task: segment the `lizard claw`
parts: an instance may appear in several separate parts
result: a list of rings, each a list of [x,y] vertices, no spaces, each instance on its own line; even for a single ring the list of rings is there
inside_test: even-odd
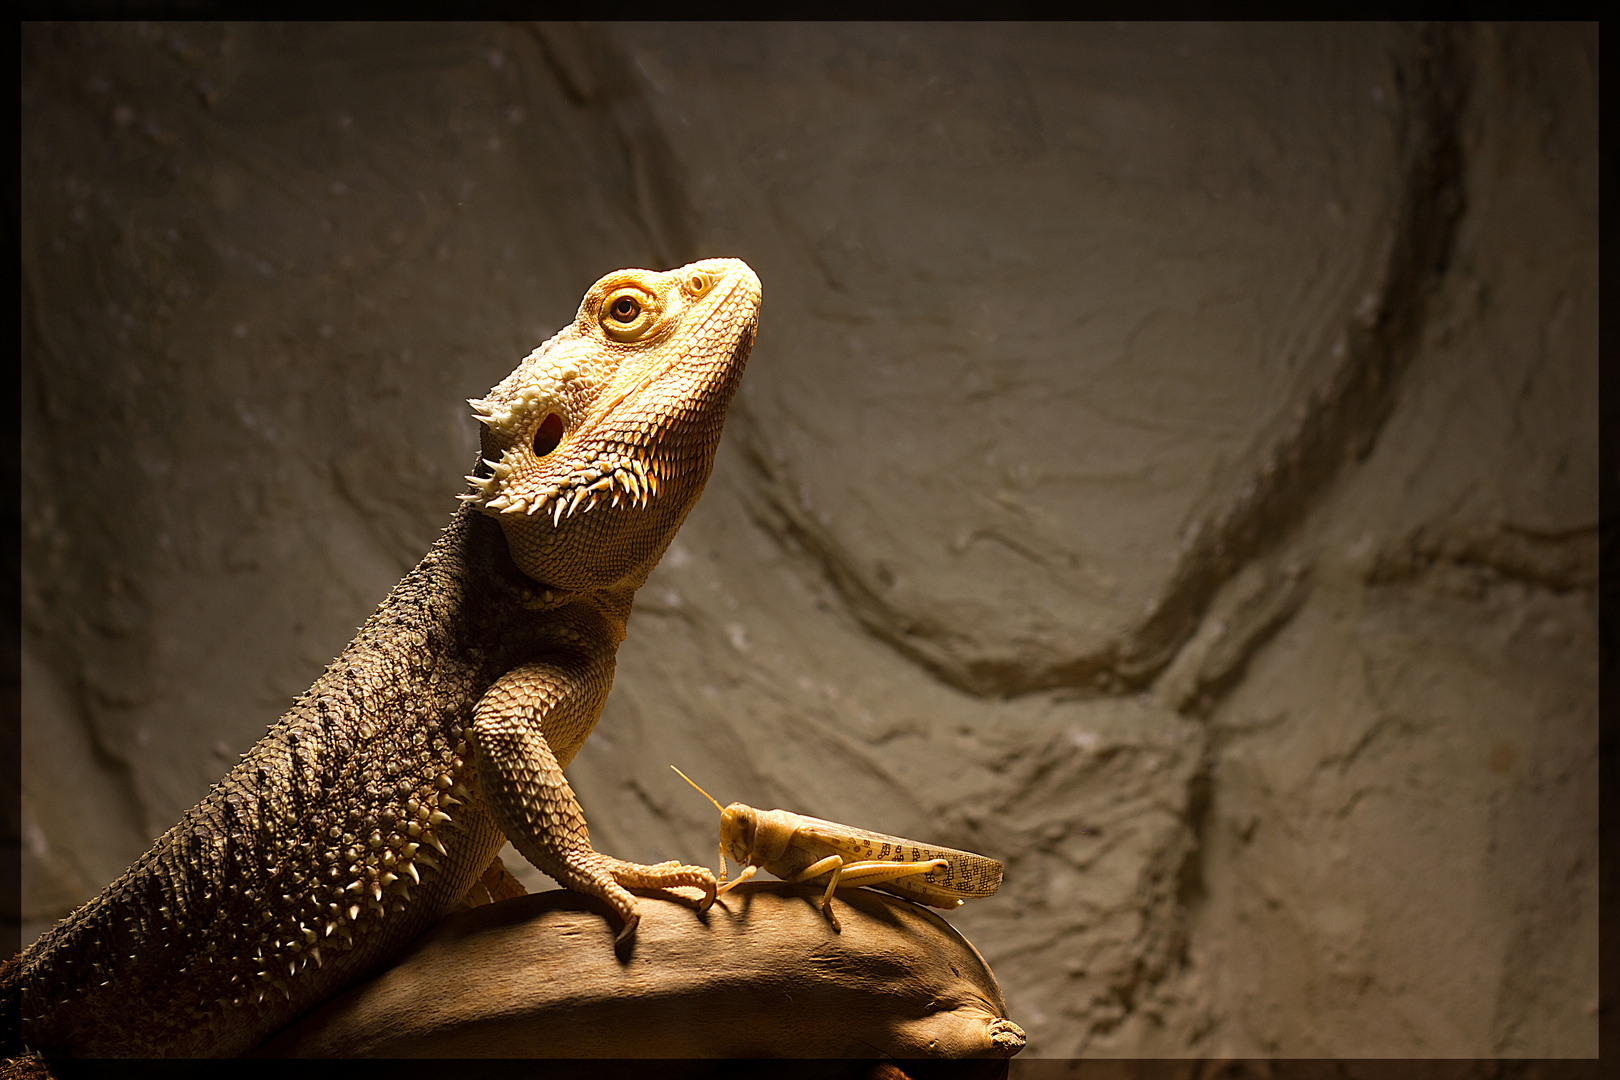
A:
[[[699,912],[707,912],[714,904],[718,895],[718,885],[714,876],[705,869],[703,879],[696,883],[696,887],[703,889],[703,896],[696,907]]]

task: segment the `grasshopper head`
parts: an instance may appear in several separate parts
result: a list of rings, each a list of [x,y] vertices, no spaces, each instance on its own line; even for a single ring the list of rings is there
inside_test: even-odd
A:
[[[755,812],[751,807],[741,803],[733,803],[722,810],[720,834],[722,844],[727,854],[736,862],[746,865],[751,861],[750,854],[753,849],[756,829]]]

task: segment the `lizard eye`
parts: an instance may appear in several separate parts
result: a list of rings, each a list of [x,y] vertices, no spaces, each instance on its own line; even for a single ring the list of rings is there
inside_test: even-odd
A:
[[[611,339],[621,342],[631,342],[641,339],[657,324],[661,308],[657,301],[644,290],[633,286],[624,286],[608,294],[600,309],[599,322],[602,329]]]
[[[544,457],[553,451],[560,442],[564,433],[564,421],[557,413],[551,413],[546,416],[534,437],[533,450],[536,457]]]

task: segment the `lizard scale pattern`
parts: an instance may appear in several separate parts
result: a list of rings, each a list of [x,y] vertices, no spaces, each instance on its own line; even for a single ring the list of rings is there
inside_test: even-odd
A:
[[[587,292],[574,322],[537,349],[475,406],[484,450],[463,505],[428,554],[397,586],[320,678],[219,783],[120,878],[36,941],[0,975],[10,1026],[7,1050],[83,1056],[203,1056],[244,1054],[296,1016],[377,970],[461,899],[489,866],[505,839],[558,882],[608,901],[627,936],[636,928],[636,903],[626,887],[698,887],[713,902],[713,872],[673,863],[642,867],[596,853],[563,770],[594,726],[607,695],[634,596],[702,491],[757,328],[761,291],[756,275],[741,261],[715,258],[665,273],[624,269],[601,279]]]

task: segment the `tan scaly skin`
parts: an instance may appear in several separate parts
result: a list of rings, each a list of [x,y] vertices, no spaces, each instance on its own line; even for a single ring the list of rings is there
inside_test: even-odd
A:
[[[243,1054],[298,1015],[382,967],[468,893],[507,838],[535,865],[569,887],[605,899],[628,938],[638,918],[630,888],[700,887],[705,908],[716,894],[712,871],[671,863],[643,867],[596,853],[563,770],[594,726],[607,694],[633,599],[702,490],[757,327],[761,285],[746,263],[716,258],[664,273],[628,269],[604,277],[586,294],[576,320],[533,353],[473,408],[483,426],[483,454],[464,505],[422,562],[400,582],[339,658],[203,800],[104,892],[50,930],[1,973],[8,1057],[20,1048],[77,1056],[205,1056]]]

